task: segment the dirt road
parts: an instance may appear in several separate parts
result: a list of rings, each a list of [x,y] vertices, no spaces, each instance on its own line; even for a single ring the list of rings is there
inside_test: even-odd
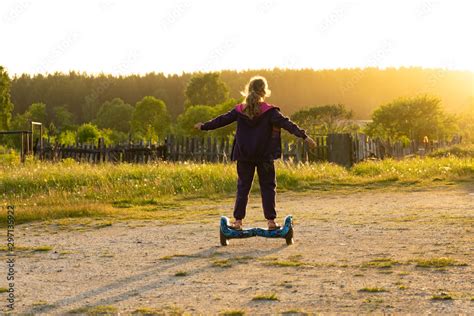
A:
[[[406,192],[385,192],[379,191],[347,194],[287,193],[279,194],[277,202],[282,216],[291,212],[295,219],[295,246],[286,246],[284,241],[258,238],[231,241],[229,247],[220,247],[217,233],[219,217],[210,224],[197,223],[177,225],[163,225],[158,221],[132,221],[107,224],[72,225],[66,228],[60,225],[36,223],[16,226],[17,244],[27,247],[17,252],[15,292],[16,296],[16,312],[59,314],[72,311],[83,312],[105,311],[127,313],[138,311],[201,314],[217,314],[230,311],[261,314],[333,312],[342,313],[453,313],[474,314],[474,192],[460,187]],[[247,226],[263,226],[259,197],[252,195]],[[233,204],[231,199],[202,206],[203,210],[219,208],[229,216]],[[1,264],[2,288],[5,282],[6,264]]]

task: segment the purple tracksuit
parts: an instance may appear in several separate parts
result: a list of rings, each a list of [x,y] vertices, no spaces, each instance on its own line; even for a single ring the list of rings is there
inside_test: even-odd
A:
[[[237,120],[237,128],[232,149],[231,160],[237,161],[237,168],[238,178],[237,193],[234,211],[234,215],[235,219],[243,219],[245,216],[248,199],[256,167],[259,180],[265,219],[276,219],[275,202],[276,190],[276,181],[275,170],[273,161],[281,157],[281,143],[280,128],[283,128],[295,136],[305,139],[307,137],[305,131],[301,129],[288,118],[282,115],[279,108],[264,102],[261,102],[260,109],[261,114],[253,119],[242,113],[244,104],[239,104],[232,110],[205,123],[201,127],[202,130],[213,130],[228,125]]]

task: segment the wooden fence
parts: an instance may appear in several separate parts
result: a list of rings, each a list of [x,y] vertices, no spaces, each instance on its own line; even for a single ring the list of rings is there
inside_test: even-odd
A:
[[[87,144],[77,144],[73,146],[69,146],[56,144],[53,145],[46,141],[43,149],[35,148],[35,153],[39,158],[44,160],[59,161],[66,158],[71,158],[77,161],[94,163],[105,162],[119,162],[142,163],[147,163],[153,161],[166,159],[166,146],[140,142],[138,143],[131,143],[124,145],[119,145],[107,147],[101,137],[97,145]]]
[[[106,146],[101,138],[97,145],[85,144],[77,144],[73,146],[65,146],[57,144],[50,144],[47,140],[42,147],[38,140],[33,149],[36,156],[41,159],[54,161],[58,161],[65,158],[71,158],[78,161],[95,163],[104,162],[117,162],[146,163],[159,160],[176,161],[217,162],[227,162],[231,160],[232,138],[188,137],[169,135],[163,144],[155,144],[142,142],[109,146]],[[313,136],[317,147],[310,149],[306,143],[300,139],[282,140],[282,157],[283,161],[304,162],[327,161],[346,166],[368,159],[383,159],[387,157],[401,159],[409,155],[422,155],[442,147],[460,143],[461,138],[454,138],[449,142],[431,142],[427,144],[420,144],[414,141],[405,145],[400,142],[393,143],[370,138],[363,134],[331,134],[327,136]]]
[[[371,158],[383,159],[388,157],[396,159],[402,159],[408,156],[418,155],[419,156],[423,156],[436,150],[450,146],[461,144],[462,138],[458,136],[455,136],[450,140],[431,141],[426,143],[423,143],[413,140],[406,144],[399,141],[395,142],[385,141],[378,139],[372,139],[363,134],[354,134],[356,135],[342,134],[350,138],[352,142],[352,152],[350,164],[351,164]]]
[[[228,138],[194,137],[182,137],[169,136],[165,143],[167,156],[167,160],[174,161],[197,161],[202,162],[206,161],[211,162],[229,162],[232,149],[232,139]],[[328,159],[327,136],[314,136],[317,145],[315,149],[309,150],[307,144],[300,140],[289,141],[285,140],[282,141],[282,159],[298,162],[315,161],[323,161]]]
[[[231,160],[232,143],[232,139],[225,137],[220,138],[202,137],[187,137],[170,135],[165,140],[164,144],[159,145],[148,142],[141,142],[116,145],[108,147],[104,144],[103,139],[99,139],[98,145],[86,144],[78,144],[70,146],[55,144],[45,141],[43,147],[41,147],[38,140],[34,148],[35,156],[40,159],[54,161],[59,161],[66,158],[71,158],[77,161],[94,163],[105,162],[121,162],[144,163],[158,160],[179,161],[212,162],[227,162]],[[318,146],[313,150],[308,150],[307,144],[300,140],[282,142],[282,159],[296,162],[317,161],[324,161],[328,159],[328,149],[325,136],[318,136],[314,138]]]

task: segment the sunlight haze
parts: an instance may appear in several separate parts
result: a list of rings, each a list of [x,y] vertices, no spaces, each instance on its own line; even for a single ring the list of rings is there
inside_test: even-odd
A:
[[[2,1],[0,5],[0,25],[3,46],[0,52],[0,64],[4,65],[10,74],[67,72],[73,70],[83,72],[121,74],[157,72],[172,73],[229,69],[298,68],[330,69],[374,66],[379,68],[415,66],[474,71],[474,49],[468,33],[474,29],[472,16],[474,5],[469,1],[288,1],[276,0],[254,1],[60,1],[47,0],[43,1]]]

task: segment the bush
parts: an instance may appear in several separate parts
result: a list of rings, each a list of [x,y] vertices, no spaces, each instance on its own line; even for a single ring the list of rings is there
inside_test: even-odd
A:
[[[100,136],[100,132],[98,128],[94,125],[90,123],[86,123],[81,125],[78,129],[77,134],[78,139],[80,143],[97,143],[98,139]]]
[[[449,157],[454,156],[452,157],[467,158],[474,158],[474,144],[470,144],[472,145],[464,146],[458,146],[460,145],[454,146],[449,148],[441,149],[435,151],[428,156],[438,158],[441,157]]]
[[[16,150],[8,148],[4,146],[0,145],[0,164],[3,165],[13,165],[17,164],[20,160],[20,156],[18,152]]]
[[[58,137],[58,142],[63,145],[74,145],[76,142],[76,134],[75,132],[70,130],[65,130],[67,131],[63,131]]]
[[[108,129],[104,129],[101,131],[101,135],[104,139],[105,146],[106,145],[113,145],[127,142],[129,137],[127,133],[121,132],[116,130]]]

